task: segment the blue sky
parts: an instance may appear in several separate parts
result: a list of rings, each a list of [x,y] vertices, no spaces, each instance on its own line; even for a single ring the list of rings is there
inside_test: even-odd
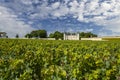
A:
[[[7,33],[9,37],[13,37],[17,34],[18,34],[22,37],[27,33],[31,32],[32,30],[43,29],[47,30],[49,34],[50,33],[56,31],[56,30],[59,31],[65,32],[63,31],[70,32],[92,32],[99,35],[100,36],[111,36],[116,35],[116,36],[120,35],[120,0],[0,0],[0,31],[3,32],[7,32]]]

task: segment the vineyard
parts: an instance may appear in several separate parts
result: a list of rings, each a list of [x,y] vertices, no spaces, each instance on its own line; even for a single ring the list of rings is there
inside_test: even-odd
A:
[[[120,41],[72,41],[59,41],[36,40],[38,39],[34,40],[27,39],[29,40],[15,39],[0,39],[0,80],[119,80],[120,78]]]

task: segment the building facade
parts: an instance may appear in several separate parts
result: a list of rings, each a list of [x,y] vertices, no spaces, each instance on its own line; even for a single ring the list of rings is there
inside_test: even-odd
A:
[[[4,32],[0,32],[0,38],[7,38],[7,35],[5,34],[8,34]]]
[[[64,33],[64,40],[80,40],[80,39],[79,36],[80,38],[79,33]]]

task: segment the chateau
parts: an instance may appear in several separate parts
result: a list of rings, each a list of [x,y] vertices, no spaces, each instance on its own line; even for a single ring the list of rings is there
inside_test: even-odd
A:
[[[0,32],[0,38],[6,38],[8,36],[5,34],[8,34],[4,32]]]
[[[80,40],[80,39],[79,36],[80,38],[79,33],[64,33],[64,40]]]

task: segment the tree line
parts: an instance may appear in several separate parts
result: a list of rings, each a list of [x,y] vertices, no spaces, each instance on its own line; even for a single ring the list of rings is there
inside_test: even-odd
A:
[[[64,33],[59,31],[54,31],[56,32],[51,33],[48,35],[46,30],[36,30],[32,31],[24,36],[27,38],[55,38],[56,40],[61,39],[63,40],[63,37]],[[91,32],[80,32],[79,35],[80,33],[80,38],[84,38],[97,37],[97,35]],[[18,38],[18,35],[15,37]]]

